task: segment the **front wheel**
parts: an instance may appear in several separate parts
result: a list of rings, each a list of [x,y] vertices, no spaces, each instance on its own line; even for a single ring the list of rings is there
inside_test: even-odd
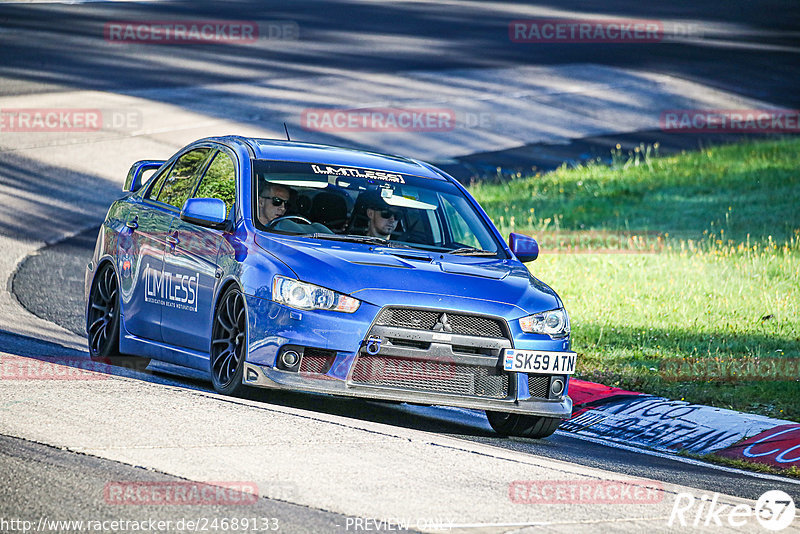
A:
[[[242,382],[247,342],[247,319],[243,294],[237,287],[231,286],[223,295],[216,310],[213,323],[210,357],[210,368],[213,386],[216,391],[225,395],[242,396],[248,388]]]
[[[88,345],[90,358],[94,361],[142,370],[149,364],[151,359],[128,355],[119,354],[120,314],[120,301],[116,273],[110,264],[105,264],[98,272],[94,279],[89,298],[89,307],[87,318]]]
[[[514,436],[538,439],[545,438],[553,434],[560,424],[562,419],[557,418],[498,412],[487,411],[486,415],[491,426],[496,432],[502,436]]]

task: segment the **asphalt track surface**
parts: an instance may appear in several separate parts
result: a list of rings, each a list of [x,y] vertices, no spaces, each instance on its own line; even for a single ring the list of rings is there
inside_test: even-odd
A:
[[[180,89],[237,82],[256,89],[266,80],[292,79],[295,86],[332,72],[349,72],[354,78],[395,74],[528,67],[556,68],[585,65],[652,71],[783,108],[800,108],[800,57],[800,5],[796,2],[694,2],[689,6],[616,1],[587,6],[579,2],[415,2],[393,3],[349,2],[235,2],[148,3],[104,2],[78,4],[16,3],[0,5],[0,96],[34,102],[40,94],[53,108],[75,91],[94,90],[126,96],[145,94],[149,103],[179,106],[184,110],[224,121],[230,108],[203,106],[189,98],[179,101]],[[4,302],[0,302],[0,353],[27,359],[86,358],[80,347],[69,348],[45,327],[50,322],[79,334],[83,327],[83,270],[94,243],[94,230],[78,231],[99,223],[116,186],[102,169],[91,169],[97,153],[71,140],[31,142],[18,149],[4,136],[0,191],[25,207],[16,213],[0,210],[0,236],[20,244],[0,257],[0,268],[23,258],[32,248],[25,243],[56,242],[24,260],[8,283],[18,301],[44,321],[5,315]],[[256,407],[275,407],[349,421],[355,426],[391,425],[398,429],[450,437],[460,442],[521,454],[534,461],[549,459],[753,500],[768,489],[782,488],[800,502],[798,484],[604,446],[559,433],[546,440],[498,439],[476,413],[441,408],[398,405],[290,393],[254,392]],[[136,468],[133,460],[116,461],[42,444],[0,431],[0,517],[15,517],[170,518],[230,516],[230,510],[210,507],[178,508],[107,507],[97,497],[107,480],[160,481],[184,480],[156,470]],[[267,40],[256,45],[122,46],[100,40],[106,21],[178,19],[182,17],[292,22],[300,28],[300,39],[292,43]],[[660,20],[692,29],[691,34],[654,44],[528,45],[509,42],[508,23],[515,19],[563,16],[623,17]],[[481,151],[457,158],[479,173],[496,165],[552,167],[562,162],[604,155],[616,142],[658,142],[675,151],[711,141],[730,141],[732,136],[670,136],[657,131],[622,132],[561,142],[521,143],[512,149]],[[264,496],[247,512],[281,517],[284,532],[328,532],[341,530],[343,516],[321,507],[295,505],[279,497]],[[211,390],[202,374],[153,363],[147,370],[113,370],[109,372],[141,385],[204,394]],[[6,428],[3,416],[19,411],[25,402],[1,399],[0,428]],[[114,177],[136,157],[127,150],[116,155]],[[48,156],[27,159],[39,146]],[[133,413],[126,425],[145,424]],[[205,403],[236,404],[208,396]],[[37,436],[33,419],[29,434]]]
[[[266,518],[269,525],[275,524],[284,532],[345,532],[346,517],[272,499],[254,499],[249,496],[232,494],[231,499],[240,497],[247,503],[236,507],[234,512],[224,504],[204,504],[173,506],[154,504],[135,506],[117,504],[107,486],[109,480],[125,481],[135,486],[191,484],[185,480],[111,461],[74,453],[0,434],[0,517],[31,521],[35,527],[42,518],[57,527],[59,521],[82,517],[106,523],[110,532],[114,521],[141,524],[143,531],[153,531],[170,521],[177,526],[181,520],[211,525],[215,517]],[[60,528],[52,528],[43,531],[73,531],[62,523]],[[98,495],[108,495],[108,499],[97,499]]]
[[[297,393],[253,390],[253,398],[263,402],[317,411],[425,431],[451,435],[458,438],[634,476],[654,478],[671,484],[684,485],[706,491],[719,491],[744,498],[753,499],[776,486],[776,478],[761,479],[742,472],[724,471],[717,468],[686,464],[671,458],[656,457],[589,442],[562,431],[547,440],[503,439],[496,436],[480,412],[433,407],[418,407]],[[92,229],[58,243],[47,247],[23,261],[13,279],[13,291],[23,305],[38,316],[56,323],[78,334],[83,334],[83,275],[94,246],[98,229]],[[191,389],[211,391],[209,380],[199,372],[165,364],[153,363],[144,371],[118,371],[139,380]],[[785,490],[796,499],[800,499],[800,484],[787,483]]]
[[[795,48],[799,43],[800,4],[789,1],[720,2],[708,0],[680,3],[644,3],[632,0],[586,4],[576,0],[560,2],[436,2],[378,3],[346,1],[296,2],[242,0],[233,2],[95,3],[78,4],[4,5],[0,11],[4,32],[0,54],[0,75],[10,80],[0,85],[0,94],[21,94],[65,88],[88,88],[122,92],[134,89],[179,86],[302,75],[333,68],[370,72],[581,63],[648,68],[701,82],[790,108],[800,106],[796,82],[800,74]],[[216,20],[234,17],[239,20],[296,22],[302,41],[314,44],[303,50],[284,46],[242,47],[173,47],[166,53],[159,48],[143,51],[111,46],[99,47],[92,38],[102,34],[105,21],[160,20],[187,17]],[[673,42],[648,43],[631,47],[624,44],[574,46],[512,43],[508,37],[508,24],[513,19],[563,16],[660,20],[684,24],[688,35]],[[22,31],[37,35],[35,41],[14,39]]]
[[[525,66],[558,67],[588,64],[598,66],[652,71],[769,103],[771,108],[800,108],[798,47],[800,43],[800,3],[780,0],[727,2],[723,8],[714,0],[677,4],[669,3],[647,4],[632,0],[587,4],[578,1],[556,2],[491,1],[386,3],[351,1],[278,1],[240,0],[235,2],[81,3],[74,4],[26,3],[0,6],[0,96],[86,89],[125,93],[148,91],[148,99],[169,102],[175,88],[237,82],[262,84],[266,81],[292,80],[298,90],[314,76],[339,71],[368,74],[461,69],[493,69]],[[627,150],[644,143],[661,143],[663,153],[730,141],[751,135],[717,135],[712,132],[671,134],[653,130],[630,136],[593,136],[581,139],[528,143],[509,149],[455,155],[441,166],[460,179],[494,176],[496,168],[549,170],[567,162],[606,157],[618,142]],[[237,20],[257,22],[264,33],[285,23],[297,28],[297,33],[244,46],[237,44],[153,45],[133,46],[102,41],[106,24],[115,21],[211,20],[230,19],[234,14]],[[511,20],[561,17],[658,21],[664,26],[665,36],[660,42],[585,44],[513,43],[508,34]],[[282,119],[268,118],[253,101],[245,112],[255,123],[267,119],[277,133]],[[204,114],[225,117],[228,107],[203,108]],[[354,141],[334,136],[323,141],[346,146]],[[199,105],[189,98],[179,104],[189,109]],[[512,117],[501,113],[493,120],[501,122]]]

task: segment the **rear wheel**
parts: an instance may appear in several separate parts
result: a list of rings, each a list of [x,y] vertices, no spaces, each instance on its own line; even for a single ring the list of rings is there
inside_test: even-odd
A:
[[[210,367],[213,386],[216,391],[225,395],[242,396],[249,389],[242,382],[247,341],[247,321],[243,293],[235,286],[231,286],[223,295],[216,310],[213,324],[210,357]]]
[[[150,359],[134,356],[120,354],[119,349],[120,317],[120,305],[117,278],[114,270],[110,264],[105,264],[95,276],[89,298],[89,310],[87,316],[88,345],[90,358],[95,361],[142,370],[149,364]]]
[[[490,424],[497,433],[503,436],[516,436],[536,439],[545,438],[553,434],[561,422],[560,418],[545,417],[528,415],[507,413],[487,411],[486,414]]]

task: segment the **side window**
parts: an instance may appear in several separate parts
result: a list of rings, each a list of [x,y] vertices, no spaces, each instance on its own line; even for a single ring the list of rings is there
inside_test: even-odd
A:
[[[449,227],[453,242],[457,244],[481,248],[482,246],[471,229],[469,223],[465,220],[461,214],[450,202],[449,198],[443,198],[442,206],[445,218]]]
[[[235,198],[235,166],[230,156],[225,151],[218,151],[211,164],[208,168],[194,196],[197,198],[215,198],[223,200],[229,214],[234,204]]]
[[[180,209],[189,197],[192,191],[196,181],[197,174],[202,167],[210,151],[210,148],[200,148],[189,151],[178,159],[172,169],[165,181],[158,195],[157,200]]]
[[[173,165],[169,165],[162,173],[155,179],[153,184],[150,188],[144,198],[153,200],[157,199],[160,191],[166,178],[170,173],[172,166]]]

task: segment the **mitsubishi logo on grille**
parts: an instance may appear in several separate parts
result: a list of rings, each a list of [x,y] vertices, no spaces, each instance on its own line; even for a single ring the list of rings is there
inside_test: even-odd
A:
[[[446,313],[443,313],[438,319],[436,324],[434,326],[434,331],[441,332],[453,332],[452,326],[449,322],[449,319]]]

